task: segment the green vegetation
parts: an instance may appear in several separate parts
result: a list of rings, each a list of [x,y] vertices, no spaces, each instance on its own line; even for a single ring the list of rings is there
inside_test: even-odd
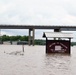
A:
[[[10,41],[11,45],[12,43],[12,41],[27,41],[28,43],[28,36],[19,36],[21,35],[13,36],[4,35],[0,37],[0,43],[3,43],[5,41]],[[46,41],[44,40],[36,39],[35,41],[35,45],[45,45],[46,43]]]
[[[36,40],[35,41],[35,45],[45,45],[47,43],[45,42],[47,41],[38,39]]]
[[[76,45],[76,42],[71,42],[71,46],[72,46]]]
[[[24,41],[28,41],[28,36],[23,36],[17,35],[19,36],[12,36],[4,35],[0,37],[0,40],[3,41],[19,41],[17,40]]]

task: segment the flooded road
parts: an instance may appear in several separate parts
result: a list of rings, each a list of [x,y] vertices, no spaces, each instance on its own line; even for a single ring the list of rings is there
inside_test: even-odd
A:
[[[24,52],[22,52],[22,46],[20,45],[0,45],[0,75],[76,75],[76,46],[72,47],[71,53],[70,57],[69,55],[55,54],[46,54],[45,51],[45,46],[24,46]]]

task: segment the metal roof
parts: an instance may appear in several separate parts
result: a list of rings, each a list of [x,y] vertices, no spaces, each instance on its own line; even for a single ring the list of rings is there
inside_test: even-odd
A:
[[[73,34],[72,33],[68,33],[56,32],[44,32],[43,35],[43,37],[52,38],[73,38]]]

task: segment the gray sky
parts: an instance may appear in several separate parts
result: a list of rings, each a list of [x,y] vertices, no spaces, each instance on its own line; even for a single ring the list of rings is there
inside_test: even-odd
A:
[[[39,25],[37,24],[42,25],[53,25],[51,24],[56,25],[76,25],[76,0],[0,0],[0,24],[30,24]],[[2,34],[6,34],[6,33],[10,35],[28,35],[28,30],[2,30]],[[40,38],[41,37],[42,39],[42,32],[46,31],[44,30],[36,30],[36,38]]]

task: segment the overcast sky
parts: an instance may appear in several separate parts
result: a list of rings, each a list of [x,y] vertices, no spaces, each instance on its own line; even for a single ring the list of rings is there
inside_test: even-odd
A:
[[[76,25],[76,0],[0,0],[0,24],[29,24],[33,25],[32,24],[36,25],[40,24],[38,25]],[[10,35],[20,35],[18,34],[24,35],[28,35],[28,30],[2,30],[2,34],[6,34],[6,33]],[[42,37],[42,32],[45,30],[36,30],[36,34],[37,32],[36,36],[37,38]]]

